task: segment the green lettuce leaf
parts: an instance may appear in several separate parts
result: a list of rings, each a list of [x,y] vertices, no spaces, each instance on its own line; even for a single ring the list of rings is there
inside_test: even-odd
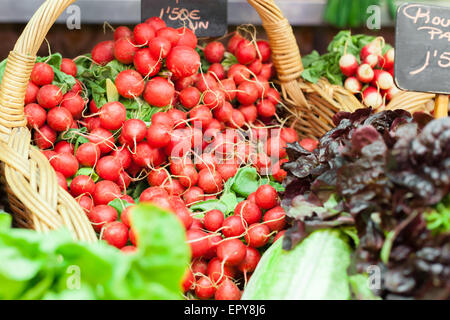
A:
[[[291,251],[283,251],[282,246],[282,241],[277,241],[266,251],[251,278],[243,294],[243,300],[263,300],[267,299],[274,300],[345,300],[351,297],[348,280],[347,269],[350,264],[351,249],[340,232],[336,230],[320,230],[313,233]]]

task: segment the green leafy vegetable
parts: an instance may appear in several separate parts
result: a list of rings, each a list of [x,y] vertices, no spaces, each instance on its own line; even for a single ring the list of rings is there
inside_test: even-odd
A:
[[[277,241],[266,251],[251,278],[243,294],[243,300],[262,300],[266,299],[277,300],[295,300],[322,299],[333,300],[350,299],[350,293],[347,272],[350,262],[351,249],[340,232],[336,230],[321,230],[313,233],[291,251],[283,251],[282,246],[282,241]]]
[[[352,293],[355,299],[360,300],[381,300],[381,298],[373,294],[373,293],[370,289],[368,276],[365,274],[357,274],[349,277],[349,281]]]
[[[124,209],[130,206],[132,206],[133,205],[124,200],[116,198],[108,203],[108,205],[114,208],[118,212],[119,216],[119,219],[121,214]]]
[[[449,195],[434,207],[436,208],[425,215],[428,229],[432,231],[435,234],[450,232],[450,195]]]
[[[115,248],[103,242],[92,244],[73,241],[69,233],[64,230],[54,231],[44,235],[29,230],[0,228],[0,284],[0,299],[181,299],[181,279],[190,260],[189,252],[183,227],[174,215],[151,205],[138,205],[133,212],[132,223],[137,235],[139,250],[134,254],[126,255]],[[0,221],[4,221],[3,215],[0,215]]]

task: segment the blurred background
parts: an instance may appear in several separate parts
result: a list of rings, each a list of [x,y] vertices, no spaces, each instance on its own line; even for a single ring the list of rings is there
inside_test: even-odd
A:
[[[275,0],[294,28],[303,55],[309,53],[314,49],[323,52],[331,39],[340,29],[352,26],[353,32],[382,35],[391,44],[394,40],[394,23],[392,17],[392,5],[396,5],[406,2],[393,0],[376,0],[371,2],[379,5],[381,22],[380,29],[369,30],[365,23],[361,23],[362,17],[354,21],[349,14],[355,7],[368,2],[359,0]],[[90,51],[94,44],[102,40],[112,39],[112,31],[108,26],[104,26],[105,20],[113,26],[122,25],[134,25],[140,22],[141,14],[141,0],[79,0],[60,17],[57,24],[50,31],[47,38],[52,52],[60,52],[63,56],[72,58]],[[6,58],[27,22],[44,0],[0,0],[0,60]],[[265,38],[258,15],[246,0],[228,0],[228,15],[229,31],[234,30],[237,25],[250,23],[258,27],[258,38]],[[78,9],[82,21],[79,29],[69,29],[67,24],[73,14],[77,14]],[[48,45],[44,43],[39,53],[40,56],[48,54]],[[413,1],[449,5],[450,1],[432,1]]]

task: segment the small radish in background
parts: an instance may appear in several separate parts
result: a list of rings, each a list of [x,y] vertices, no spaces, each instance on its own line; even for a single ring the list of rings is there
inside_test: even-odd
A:
[[[386,98],[387,100],[391,100],[398,94],[402,92],[402,90],[401,90],[394,85],[391,88],[385,91]]]
[[[352,54],[344,54],[340,59],[339,64],[341,71],[345,76],[349,77],[354,76],[358,68],[358,62],[356,57]]]
[[[383,104],[383,98],[380,93],[376,88],[372,87],[369,87],[364,90],[362,95],[363,97],[363,101],[366,106],[376,109],[382,106]]]
[[[91,53],[92,58],[97,64],[101,65],[105,65],[110,62],[114,60],[115,56],[114,55],[115,42],[113,41],[105,41],[98,43],[93,49]]]
[[[382,47],[384,44],[384,40],[381,38],[377,38],[362,48],[360,54],[361,61],[365,60],[367,56],[372,55],[378,56],[376,57],[382,56]]]
[[[370,65],[373,68],[375,68],[379,62],[379,57],[377,55],[371,54],[364,59],[363,63],[366,64]]]
[[[205,47],[204,51],[205,57],[210,63],[219,63],[223,60],[225,51],[225,48],[223,44],[217,41],[213,41],[213,42],[208,43]]]
[[[361,92],[362,88],[362,85],[360,81],[355,77],[350,77],[345,80],[344,85],[345,89],[346,89],[354,94]]]
[[[374,70],[374,78],[371,84],[375,87],[383,90],[387,90],[393,87],[394,86],[394,82],[393,78],[390,73],[386,71],[376,69],[378,70]]]
[[[51,66],[45,63],[40,62],[35,64],[32,70],[31,75],[31,81],[38,86],[42,86],[47,85],[52,83],[54,78],[54,72]]]
[[[388,50],[383,57],[382,61],[379,62],[381,63],[379,66],[384,69],[387,70],[392,69],[394,68],[395,60],[395,50],[396,49],[392,48]]]
[[[370,83],[374,78],[374,71],[372,67],[370,65],[366,64],[363,64],[358,67],[356,75],[358,80],[363,83]]]

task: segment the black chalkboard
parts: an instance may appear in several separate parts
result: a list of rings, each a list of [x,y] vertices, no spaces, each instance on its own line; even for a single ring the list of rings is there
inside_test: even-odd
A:
[[[406,3],[399,7],[397,14],[395,54],[395,80],[398,87],[405,90],[446,94],[450,94],[450,7],[442,7],[411,3]]]
[[[217,37],[225,35],[227,31],[227,0],[141,0],[141,17],[142,21],[154,16],[162,18],[168,26],[176,28],[186,26],[195,32],[198,37]]]

